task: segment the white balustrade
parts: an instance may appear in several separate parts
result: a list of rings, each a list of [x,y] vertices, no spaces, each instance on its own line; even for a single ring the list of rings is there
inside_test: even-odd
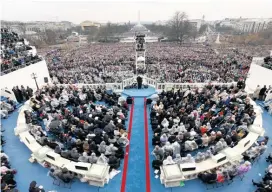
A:
[[[209,84],[211,85],[226,86],[228,87],[232,85],[236,84],[236,82],[228,83],[157,83],[157,80],[155,80],[145,76],[139,75],[143,79],[143,83],[155,88],[159,92],[163,90],[168,91],[166,90],[177,89],[182,89],[182,90],[190,88],[193,89],[197,88],[201,88]],[[137,83],[137,77],[139,76],[134,76],[134,77],[126,79],[121,83],[114,83],[94,84],[56,84],[59,86],[65,86],[63,87],[72,86],[77,86],[78,88],[82,88],[83,86],[87,86],[91,88],[91,89],[104,88],[119,92],[123,90],[126,86],[132,85],[133,83]]]

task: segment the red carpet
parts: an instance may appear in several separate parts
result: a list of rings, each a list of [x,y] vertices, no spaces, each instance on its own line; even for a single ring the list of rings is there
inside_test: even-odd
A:
[[[121,192],[125,192],[126,182],[127,177],[128,161],[129,157],[129,153],[130,143],[126,148],[124,160],[124,165],[122,177],[121,190]],[[131,134],[133,118],[134,108],[134,97],[133,100],[133,104],[131,106],[130,110],[130,114],[128,130],[128,139],[130,142],[131,138]]]
[[[148,99],[144,98],[144,128],[145,130],[144,131],[145,147],[145,161],[146,167],[145,171],[146,177],[146,192],[150,192],[150,170],[149,157],[150,153],[149,155],[149,149],[148,132],[148,124],[147,109],[146,100]]]

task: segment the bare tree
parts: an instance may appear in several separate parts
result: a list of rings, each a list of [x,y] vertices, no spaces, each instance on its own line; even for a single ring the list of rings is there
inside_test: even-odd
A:
[[[46,30],[45,32],[47,39],[46,38],[46,43],[51,44],[56,44],[57,34],[52,30]]]
[[[179,43],[181,44],[186,36],[188,35],[188,36],[190,35],[190,31],[192,28],[188,20],[188,18],[185,12],[178,12],[180,11],[176,12],[172,18],[168,21],[168,25],[170,29],[169,31],[169,35],[168,36],[174,40],[181,42]]]
[[[201,25],[201,27],[199,29],[198,34],[202,35],[203,34],[207,31],[208,25],[206,24],[205,24]]]
[[[20,23],[22,22],[18,23],[18,27],[19,29],[22,33],[24,36],[26,33],[26,24],[24,23]]]

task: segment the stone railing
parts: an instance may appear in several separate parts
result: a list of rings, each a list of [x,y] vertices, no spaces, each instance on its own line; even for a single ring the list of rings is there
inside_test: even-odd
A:
[[[146,84],[154,88],[159,92],[163,90],[168,91],[166,90],[177,89],[187,89],[189,86],[191,89],[198,88],[196,87],[201,88],[209,84],[213,85],[226,86],[228,87],[232,85],[236,84],[236,82],[228,83],[158,83],[157,80],[152,79],[145,76],[139,75],[143,80],[143,84]],[[93,89],[102,88],[110,89],[117,92],[121,92],[125,87],[134,84],[132,83],[137,83],[137,77],[139,76],[134,76],[134,77],[123,80],[123,83],[111,83],[91,84],[73,84],[79,88],[83,86],[88,86]],[[69,86],[72,84],[56,84],[59,85],[65,86]]]
[[[114,91],[122,91],[123,89],[123,84],[121,83],[106,83],[104,84],[56,84],[59,86],[63,86],[65,87],[73,85],[79,87],[77,88],[82,88],[83,86],[87,86],[91,88],[92,89],[96,89],[101,88],[110,89]]]
[[[173,89],[185,89],[189,88],[189,87],[193,89],[196,88],[201,88],[209,84],[213,85],[226,86],[228,87],[234,84],[236,84],[236,82],[232,82],[234,83],[157,83],[156,89],[159,91],[165,90],[165,91]]]

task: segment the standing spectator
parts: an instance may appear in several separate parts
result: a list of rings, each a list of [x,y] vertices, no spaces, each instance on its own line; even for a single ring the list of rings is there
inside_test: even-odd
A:
[[[263,101],[265,98],[265,94],[267,89],[265,84],[264,86],[260,91],[259,96],[259,100]]]

